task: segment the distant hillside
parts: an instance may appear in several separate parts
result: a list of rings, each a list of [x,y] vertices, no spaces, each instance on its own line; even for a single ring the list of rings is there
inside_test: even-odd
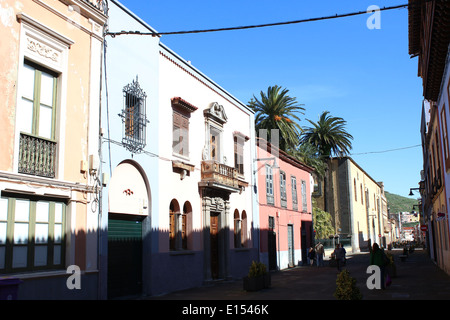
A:
[[[390,209],[390,213],[407,212],[411,212],[413,207],[413,205],[417,205],[418,201],[417,200],[394,194],[385,191],[385,194],[388,202],[388,206]],[[417,211],[417,207],[413,210]]]

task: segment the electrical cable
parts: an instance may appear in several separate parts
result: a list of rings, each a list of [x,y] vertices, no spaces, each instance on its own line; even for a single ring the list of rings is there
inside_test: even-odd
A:
[[[372,151],[368,152],[358,153],[349,154],[350,156],[357,155],[373,154],[380,153],[384,153],[396,151],[402,150],[419,147],[423,145],[419,144],[417,145],[416,145],[405,147],[398,148],[386,150],[380,151]]]
[[[312,18],[289,21],[262,24],[243,26],[231,27],[217,28],[198,30],[179,31],[169,32],[151,32],[129,31],[112,32],[108,32],[105,34],[114,37],[120,35],[147,35],[156,36],[169,35],[192,34],[200,33],[217,32],[223,31],[242,30],[247,29],[268,27],[284,25],[295,24],[318,21],[354,16],[359,15],[366,14],[369,12],[366,10],[364,11],[360,11],[342,14],[339,14],[321,17]],[[401,5],[386,7],[384,7],[373,11],[384,11],[398,9],[402,9],[407,8],[411,4],[403,4]]]

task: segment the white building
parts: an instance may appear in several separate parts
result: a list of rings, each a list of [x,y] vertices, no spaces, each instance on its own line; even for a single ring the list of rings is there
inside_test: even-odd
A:
[[[253,173],[255,156],[254,115],[247,107],[185,60],[161,43],[159,37],[136,35],[119,35],[106,38],[107,45],[102,119],[103,137],[102,153],[103,173],[112,173],[110,183],[104,188],[102,196],[104,236],[102,242],[102,279],[108,288],[104,293],[104,298],[132,294],[154,295],[197,286],[211,280],[243,277],[247,272],[252,260],[258,260],[258,213],[257,198],[252,186],[256,184],[256,177]],[[117,1],[113,0],[109,2],[109,32],[129,30],[144,32],[155,32],[152,28]]]

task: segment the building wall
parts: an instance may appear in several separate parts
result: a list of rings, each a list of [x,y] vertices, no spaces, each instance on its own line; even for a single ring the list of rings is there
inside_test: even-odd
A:
[[[102,279],[105,289],[112,276],[108,272],[108,257],[115,254],[108,247],[108,224],[113,220],[127,217],[142,221],[142,295],[156,295],[198,286],[212,279],[209,243],[210,231],[209,209],[221,210],[219,250],[220,278],[240,278],[247,273],[252,260],[257,260],[258,236],[258,210],[252,186],[255,182],[252,167],[255,155],[254,136],[254,114],[244,105],[202,73],[160,42],[158,37],[131,35],[107,37],[106,59],[102,117],[103,138],[102,159],[104,173],[111,173],[111,183],[103,189],[103,208],[102,224],[105,231],[102,240]],[[220,186],[210,187],[201,185],[205,145],[208,141],[204,111],[210,108],[215,103],[223,109],[227,118],[221,134],[221,157],[218,162],[234,168],[234,135],[238,134],[249,138],[244,144],[244,175],[239,179],[242,187],[226,189]],[[122,144],[124,123],[118,115],[124,108],[122,88],[134,79],[147,94],[146,102],[148,123],[146,129],[146,145],[141,152],[131,153]],[[111,212],[112,200],[116,198],[122,190],[134,191],[131,185],[132,180],[114,178],[126,162],[137,168],[147,185],[149,191],[148,209],[142,212]],[[191,108],[189,112],[189,154],[179,156],[173,149],[173,116],[172,99],[180,97]],[[149,25],[116,1],[109,1],[109,28],[110,32],[124,30],[155,31]],[[234,213],[236,209],[241,219],[246,214],[247,231],[244,236],[247,240],[243,248],[235,248],[234,243]],[[181,228],[182,216],[186,216],[187,234],[187,248],[181,248],[176,240],[176,247],[171,247],[171,227]],[[184,215],[183,207],[191,209],[188,215]],[[132,198],[137,192],[127,192],[128,197]],[[105,299],[108,295],[108,288],[102,293]],[[175,212],[171,219],[170,208]]]
[[[331,160],[329,178],[330,176],[329,196],[328,200],[331,214],[334,219],[335,232],[343,239],[351,238],[352,249],[355,253],[361,250],[367,250],[369,244],[376,242],[380,244],[381,240],[379,236],[384,234],[383,227],[382,198],[383,199],[382,189],[379,184],[374,180],[355,162],[350,158],[336,158]]]
[[[418,56],[418,76],[422,78],[424,99],[423,104],[422,123],[421,127],[424,158],[424,174],[421,182],[422,192],[422,202],[424,217],[428,225],[427,240],[431,258],[436,261],[441,268],[449,273],[449,241],[448,200],[448,167],[450,159],[448,145],[448,101],[449,91],[448,84],[449,74],[448,70],[449,62],[449,42],[448,15],[444,14],[449,8],[448,1],[428,2],[416,7],[409,7],[409,53],[413,56]]]
[[[14,202],[17,197],[30,201],[30,210],[34,211],[34,203],[49,203],[58,198],[57,203],[64,203],[64,227],[65,241],[64,266],[58,271],[42,271],[37,278],[35,272],[25,272],[18,275],[23,281],[19,297],[24,299],[97,298],[97,232],[98,226],[96,202],[96,196],[92,191],[94,180],[90,174],[81,170],[80,162],[88,162],[90,155],[98,154],[98,121],[89,116],[93,114],[98,116],[99,81],[91,82],[91,76],[99,74],[102,39],[102,26],[106,19],[102,12],[84,1],[72,6],[73,10],[61,1],[4,1],[0,4],[2,43],[0,50],[2,76],[0,80],[0,91],[2,107],[0,148],[5,151],[0,159],[0,189],[2,193],[2,201]],[[53,139],[56,143],[55,170],[53,178],[46,178],[39,175],[19,173],[19,141],[28,113],[23,109],[22,96],[25,92],[25,60],[34,63],[36,68],[53,73],[56,78],[56,89],[54,113],[55,125]],[[64,268],[70,265],[76,265],[82,270],[85,287],[89,287],[93,290],[70,291],[65,284],[67,276]],[[47,286],[49,282],[60,282],[58,289],[43,292],[39,289]]]
[[[286,154],[277,155],[277,151],[272,152],[270,148],[266,148],[265,144],[260,142],[258,149],[258,159],[268,159],[273,158],[273,160],[257,160],[258,187],[260,223],[261,229],[261,261],[270,266],[269,260],[270,258],[268,237],[270,232],[275,232],[276,236],[276,265],[277,269],[284,269],[306,263],[306,250],[313,245],[312,240],[312,204],[311,197],[312,191],[311,168],[304,166],[304,170],[299,168],[302,164],[293,165],[286,160]],[[273,204],[267,202],[266,181],[266,165],[273,166],[273,181],[274,199]],[[280,172],[286,173],[286,206],[281,206],[280,187]],[[292,186],[291,178],[293,175],[296,179],[297,193],[297,208],[295,208],[293,203]],[[302,180],[306,188],[306,210],[303,209],[302,195],[301,190]],[[293,234],[293,244],[291,256],[289,250],[288,228],[292,228]],[[269,217],[274,218],[274,228],[269,227]]]
[[[442,157],[442,172],[443,176],[442,181],[444,185],[443,194],[439,196],[440,203],[433,206],[433,213],[440,212],[446,215],[438,218],[434,216],[436,223],[436,227],[440,241],[438,242],[441,249],[438,259],[440,267],[450,274],[450,238],[449,225],[450,221],[448,217],[448,210],[450,203],[450,191],[448,186],[450,185],[450,147],[448,135],[449,131],[450,109],[450,54],[447,54],[446,64],[442,80],[440,95],[437,104],[437,111],[439,119],[440,143],[440,150]]]
[[[108,224],[111,220],[120,218],[137,219],[142,221],[142,271],[142,294],[149,295],[152,291],[152,257],[158,250],[159,237],[157,231],[159,226],[158,221],[159,213],[159,190],[158,186],[160,166],[163,161],[159,159],[159,98],[159,65],[158,61],[159,49],[159,37],[145,37],[137,35],[125,35],[127,36],[106,37],[105,62],[103,66],[102,97],[101,127],[102,131],[102,147],[101,151],[102,173],[110,176],[110,181],[102,190],[102,211],[101,220],[102,230],[100,260],[100,285],[102,289],[101,299],[108,299],[108,281],[117,276],[108,275],[108,257],[114,255],[108,246]],[[143,92],[147,95],[146,99],[146,114],[148,122],[146,126],[145,145],[142,152],[131,152],[122,145],[125,125],[120,116],[125,107],[124,88],[128,85],[132,85],[133,81],[138,83]],[[111,200],[122,196],[122,192],[129,189],[135,193],[133,177],[115,179],[116,175],[123,171],[122,165],[131,164],[139,173],[141,179],[147,182],[148,201],[146,210],[140,203],[140,209],[135,209],[135,212],[111,212]],[[124,30],[138,30],[142,32],[148,32],[154,30],[119,3],[114,1],[109,1],[108,22],[108,28],[110,32]],[[134,202],[137,207],[140,200],[135,197]],[[116,179],[118,186],[111,187]]]
[[[172,98],[180,97],[198,109],[189,114],[189,154],[181,156],[174,153],[172,142],[172,125],[160,126],[159,134],[160,140],[160,157],[168,160],[161,162],[160,168],[163,179],[159,180],[160,200],[160,207],[158,219],[159,233],[158,264],[155,268],[155,291],[172,290],[201,285],[206,279],[204,272],[205,257],[204,232],[209,233],[208,225],[203,212],[202,199],[199,184],[201,180],[201,164],[204,159],[203,152],[208,139],[203,111],[216,102],[223,107],[228,119],[224,125],[221,140],[221,163],[234,168],[234,146],[233,133],[237,131],[250,138],[244,145],[244,175],[242,179],[251,184],[252,178],[252,164],[254,157],[252,143],[254,139],[252,124],[254,120],[253,114],[239,102],[196,70],[189,63],[161,44],[159,59],[160,90],[159,97],[159,123],[172,123],[173,111],[171,103]],[[229,197],[229,212],[226,223],[229,229],[228,244],[224,245],[229,248],[229,276],[239,278],[246,274],[252,259],[256,259],[255,224],[254,217],[253,188],[248,187],[240,192],[232,192]],[[192,206],[192,215],[191,238],[188,243],[188,252],[174,252],[169,250],[169,233],[163,230],[169,230],[169,205],[174,198],[182,206],[187,200]],[[237,210],[241,218],[244,210],[247,216],[246,248],[234,248],[234,212]],[[173,170],[173,160],[193,166],[192,170],[183,179],[178,171]],[[180,265],[187,266],[180,269]]]

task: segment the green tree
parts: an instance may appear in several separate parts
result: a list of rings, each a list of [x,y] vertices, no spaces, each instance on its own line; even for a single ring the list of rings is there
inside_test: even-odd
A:
[[[301,144],[296,148],[288,147],[286,152],[301,162],[313,168],[314,168],[314,173],[318,178],[322,178],[325,172],[326,164],[322,159],[318,151],[317,147],[307,142]]]
[[[308,119],[307,120],[312,126],[305,129],[299,143],[309,143],[317,147],[321,157],[325,161],[333,155],[341,157],[347,155],[352,148],[352,144],[353,136],[345,130],[346,122],[343,118],[331,116],[329,111],[324,111],[321,115],[318,122],[314,122]]]
[[[293,147],[299,145],[299,137],[302,131],[302,129],[299,123],[301,121],[298,115],[303,113],[304,109],[297,101],[295,97],[291,97],[288,95],[289,91],[288,89],[284,89],[277,85],[273,86],[269,86],[265,94],[262,90],[260,93],[260,100],[254,96],[247,105],[255,112],[255,128],[258,133],[260,129],[267,129],[268,138],[271,142],[270,129],[279,129],[279,146],[281,150],[286,151],[288,147]]]
[[[343,118],[331,116],[329,111],[324,111],[319,118],[319,122],[314,122],[308,119],[306,120],[313,126],[304,129],[303,134],[300,139],[301,144],[309,143],[316,147],[320,157],[325,164],[325,172],[323,176],[324,196],[325,211],[328,211],[327,190],[327,176],[329,161],[332,155],[341,157],[347,155],[352,148],[352,144],[353,136],[346,131],[346,122]]]
[[[330,235],[334,235],[334,229],[332,223],[332,219],[331,214],[318,208],[314,205],[313,208],[313,218],[315,234],[315,238],[318,239],[325,239],[329,237]]]

